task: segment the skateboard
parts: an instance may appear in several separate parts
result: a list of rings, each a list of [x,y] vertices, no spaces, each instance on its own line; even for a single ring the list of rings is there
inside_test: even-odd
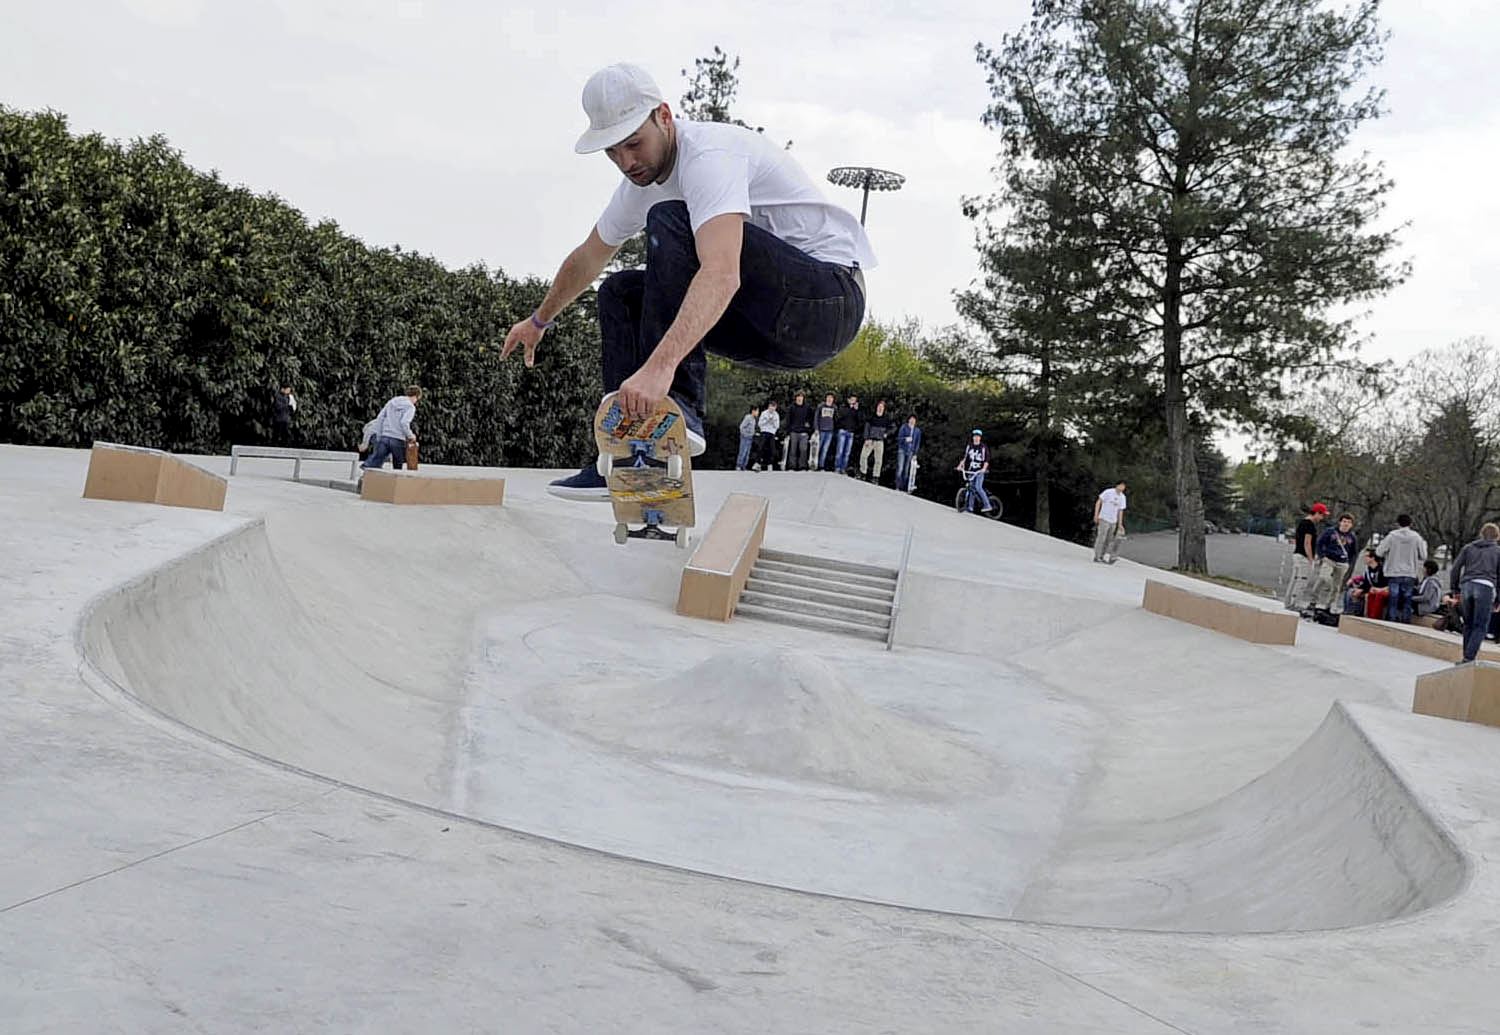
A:
[[[630,538],[673,540],[684,550],[689,545],[695,512],[685,418],[676,402],[667,397],[643,419],[631,420],[621,409],[616,392],[604,397],[594,417],[594,434],[598,451],[597,470],[607,483],[616,522],[613,539],[622,545]],[[665,531],[662,526],[675,527],[675,534]]]
[[[417,441],[413,440],[406,443],[405,456],[405,464],[409,469],[414,471],[418,469],[419,450]]]

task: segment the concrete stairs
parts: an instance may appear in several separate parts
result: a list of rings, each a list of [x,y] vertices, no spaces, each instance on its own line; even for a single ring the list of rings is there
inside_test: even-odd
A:
[[[750,573],[734,615],[885,642],[889,634],[897,579],[897,570],[762,548]]]

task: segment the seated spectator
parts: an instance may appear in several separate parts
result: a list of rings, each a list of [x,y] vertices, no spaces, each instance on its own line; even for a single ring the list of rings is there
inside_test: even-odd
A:
[[[1389,589],[1380,558],[1374,549],[1366,549],[1365,554],[1365,569],[1350,578],[1347,586],[1343,614],[1363,615],[1369,618],[1382,618],[1386,601],[1389,596]]]
[[[1438,575],[1438,564],[1430,559],[1423,562],[1424,577],[1415,596],[1416,613],[1419,617],[1441,613],[1442,609],[1446,606],[1443,602],[1442,582]]]

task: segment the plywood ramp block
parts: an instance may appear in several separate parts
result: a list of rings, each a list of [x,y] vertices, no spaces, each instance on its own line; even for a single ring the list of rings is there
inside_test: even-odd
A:
[[[146,503],[222,511],[227,491],[227,480],[200,467],[160,450],[96,441],[92,447],[89,468],[83,493],[84,498]]]

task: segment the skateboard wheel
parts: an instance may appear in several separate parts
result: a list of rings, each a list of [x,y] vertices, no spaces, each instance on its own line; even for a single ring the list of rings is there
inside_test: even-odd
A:
[[[679,549],[687,549],[691,540],[690,530],[686,527],[679,527],[676,532],[676,544]]]
[[[613,461],[613,455],[601,452],[598,456],[596,462],[596,471],[602,477],[607,479],[612,471]]]
[[[672,480],[677,481],[682,479],[683,475],[683,459],[681,455],[674,454],[667,458],[667,477]]]
[[[614,529],[613,536],[616,543],[622,545],[626,543],[629,536],[629,529],[626,523],[621,522],[616,524]]]

